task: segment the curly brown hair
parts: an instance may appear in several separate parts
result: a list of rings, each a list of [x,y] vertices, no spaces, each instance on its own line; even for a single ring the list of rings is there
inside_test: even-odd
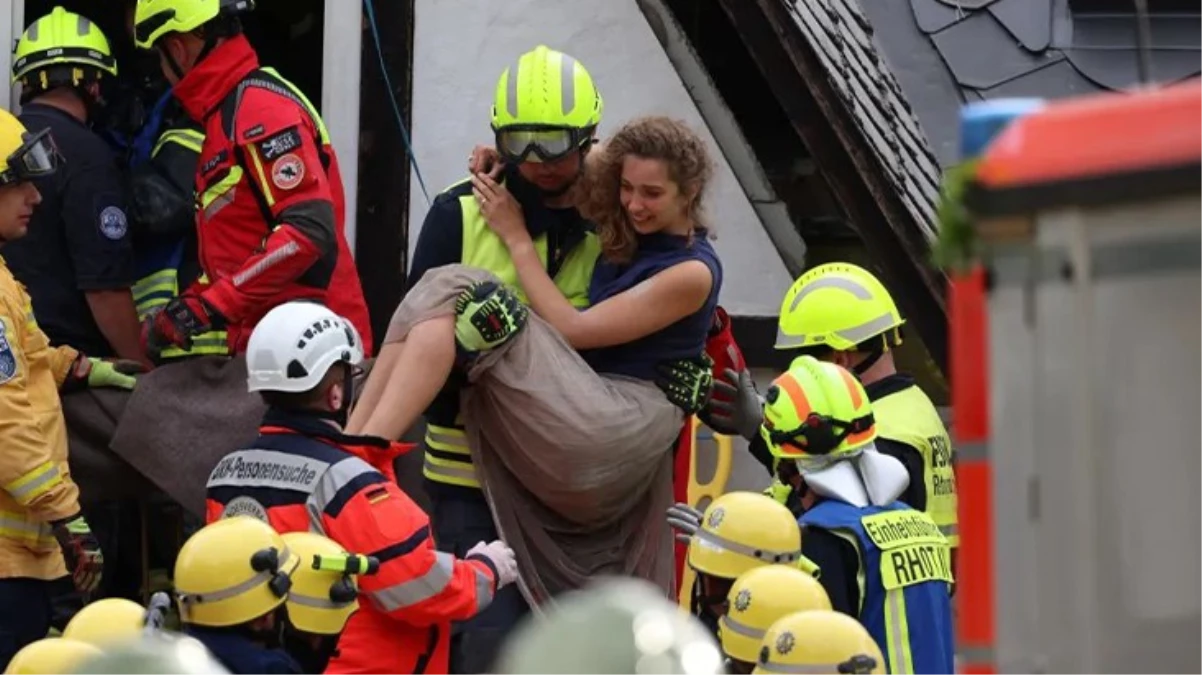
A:
[[[603,257],[610,262],[623,263],[631,261],[637,246],[636,234],[620,201],[621,176],[625,157],[629,155],[664,161],[670,178],[684,194],[696,190],[695,196],[689,208],[691,217],[698,226],[702,225],[702,199],[712,174],[712,161],[703,140],[682,121],[662,116],[648,116],[634,119],[623,125],[605,144],[596,157],[589,157],[589,168],[583,181],[584,195],[580,209],[583,215],[595,223],[601,244]]]

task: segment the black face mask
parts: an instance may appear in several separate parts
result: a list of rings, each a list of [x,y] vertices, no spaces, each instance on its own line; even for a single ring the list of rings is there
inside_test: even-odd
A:
[[[337,653],[337,645],[339,636],[317,635],[300,631],[290,625],[286,625],[283,630],[282,640],[284,649],[301,667],[301,672],[308,673],[324,673],[329,662]]]

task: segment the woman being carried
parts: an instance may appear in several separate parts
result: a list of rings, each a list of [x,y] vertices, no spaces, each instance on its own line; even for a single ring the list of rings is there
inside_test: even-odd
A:
[[[507,190],[484,173],[473,176],[474,194],[489,225],[507,247],[534,315],[527,320],[524,307],[487,272],[456,265],[433,269],[411,290],[395,314],[382,349],[349,424],[348,432],[397,438],[416,422],[458,363],[473,384],[464,392],[462,409],[470,447],[503,538],[518,551],[526,593],[535,602],[603,572],[643,576],[670,590],[673,572],[671,538],[661,515],[671,504],[671,452],[684,417],[654,384],[657,364],[702,355],[722,281],[722,268],[699,220],[701,200],[712,169],[703,141],[682,123],[655,116],[632,121],[619,130],[590,165],[585,215],[595,222],[603,251],[591,278],[588,310],[574,309],[548,275],[525,226],[520,207]]]

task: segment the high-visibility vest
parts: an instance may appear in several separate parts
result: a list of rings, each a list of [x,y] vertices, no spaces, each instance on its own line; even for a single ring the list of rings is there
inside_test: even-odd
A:
[[[804,529],[817,528],[836,534],[856,547],[860,569],[845,571],[860,580],[860,604],[857,617],[877,643],[886,659],[889,673],[955,673],[953,629],[949,587],[952,580],[950,551],[945,538],[928,515],[897,501],[885,507],[872,506],[861,508],[834,499],[822,501],[804,513],[799,522]]]
[[[919,451],[923,459],[924,473],[923,477],[927,495],[926,511],[940,528],[952,548],[958,547],[959,541],[956,484],[953,463],[953,448],[947,431],[934,405],[919,387],[911,386],[872,402],[878,436],[912,446]]]
[[[464,265],[487,270],[495,275],[515,292],[523,302],[529,302],[519,280],[516,268],[503,241],[490,229],[473,196],[469,193],[459,198],[462,215],[463,245],[460,263]],[[461,421],[457,418],[455,427],[427,423],[423,473],[430,481],[470,488],[480,488]],[[574,307],[583,308],[588,307],[588,291],[595,263],[600,255],[600,244],[596,235],[589,231],[564,257],[553,278],[556,285]],[[547,265],[547,236],[543,234],[533,239],[540,260]]]

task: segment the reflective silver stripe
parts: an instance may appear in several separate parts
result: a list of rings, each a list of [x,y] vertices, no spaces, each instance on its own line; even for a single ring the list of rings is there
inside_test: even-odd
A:
[[[560,71],[561,81],[561,113],[566,116],[575,108],[576,102],[576,98],[574,76],[575,59],[565,54],[561,55],[561,67]]]
[[[177,588],[176,593],[181,604],[187,605],[216,602],[239,596],[261,585],[268,583],[276,573],[270,570],[266,570],[257,573],[247,580],[226,588],[202,593],[194,593]],[[292,556],[291,552],[285,547],[279,554],[278,558],[281,562],[286,561]]]
[[[358,457],[349,457],[330,466],[321,477],[310,498],[309,507],[315,510],[317,514],[322,513],[331,501],[336,497],[340,490],[352,481],[363,474],[377,471]]]
[[[59,468],[55,465],[50,467],[42,473],[34,480],[14,490],[8,491],[10,496],[19,503],[25,504],[27,496],[39,491],[43,487],[53,482],[61,482]]]
[[[940,525],[939,529],[945,537],[958,536],[959,533],[958,528],[958,524],[952,524],[948,525]]]
[[[800,549],[782,552],[759,549],[728,540],[710,531],[701,529],[694,536],[703,542],[718,548],[758,560],[763,560],[772,563],[778,563],[793,562],[799,559],[801,553]]]
[[[299,245],[294,241],[289,241],[281,247],[267,254],[253,265],[237,274],[232,278],[232,282],[235,287],[240,287],[252,279],[258,276],[271,267],[300,252]]]
[[[454,556],[441,552],[435,552],[436,560],[427,572],[419,577],[388,587],[369,592],[368,596],[383,612],[390,613],[426,601],[444,591],[453,576],[455,560]]]
[[[235,185],[225,192],[217,196],[206,206],[203,212],[205,219],[211,219],[223,209],[234,201],[237,189]]]
[[[887,313],[876,318],[857,326],[841,331],[836,331],[836,334],[852,343],[859,343],[869,338],[884,332],[894,325],[895,319],[892,314]]]
[[[905,665],[907,661],[906,657],[908,650],[908,632],[905,625],[904,616],[904,589],[893,589],[886,592],[886,605],[885,618],[888,625],[887,651],[889,652],[889,673],[896,675],[912,673],[912,664],[910,669],[906,669]]]
[[[957,441],[955,445],[956,458],[961,462],[969,461],[988,460],[990,453],[989,443],[984,441],[976,442],[961,442]]]
[[[510,66],[507,77],[506,104],[507,113],[512,118],[518,118],[518,80],[521,63],[520,59]]]
[[[785,675],[817,675],[844,672],[840,670],[845,664],[786,664],[760,661],[756,665],[756,669],[763,672],[778,673]]]
[[[758,640],[762,639],[766,631],[759,630],[730,618],[729,613],[720,618],[720,628],[752,639]]]
[[[356,604],[354,600],[347,602],[338,603],[328,598],[322,598],[298,594],[295,590],[291,590],[287,597],[287,602],[308,607],[319,609],[342,609],[351,605]]]
[[[839,277],[824,277],[804,287],[794,298],[788,311],[794,311],[805,297],[816,291],[831,288],[835,288],[849,292],[859,300],[871,300],[872,296],[870,291],[862,285],[851,280]]]
[[[53,540],[53,533],[51,528],[48,524],[42,523],[35,523],[16,518],[0,515],[0,530],[8,530],[28,534],[30,538]]]
[[[90,30],[91,22],[86,17],[78,16],[77,21],[77,34],[80,36],[86,36]]]
[[[476,588],[476,609],[477,613],[481,611],[489,605],[493,599],[494,595],[493,589],[494,585],[492,578],[487,574],[477,569],[475,570]]]

